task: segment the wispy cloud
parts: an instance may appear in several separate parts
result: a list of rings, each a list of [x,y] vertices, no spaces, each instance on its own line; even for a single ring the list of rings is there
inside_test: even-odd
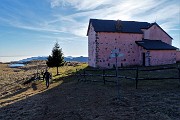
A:
[[[135,0],[116,0],[118,1],[110,0],[99,0],[98,2],[94,0],[89,1],[83,0],[53,0],[51,2],[56,1],[57,4],[55,6],[57,7],[63,4],[68,6],[63,6],[66,7],[70,7],[74,8],[78,11],[74,13],[69,15],[63,16],[67,23],[69,20],[69,24],[73,26],[71,30],[71,32],[68,28],[67,31],[77,35],[83,36],[86,34],[87,26],[89,18],[110,19],[133,20],[138,21],[157,22],[167,31],[171,31],[173,27],[177,26],[178,22],[179,7],[180,7],[176,0],[169,1],[167,0],[159,0],[161,1],[153,0],[144,0],[146,1],[139,0],[133,1]],[[108,7],[100,7],[103,5],[108,5]],[[77,20],[82,19],[79,21]]]
[[[64,0],[51,0],[51,2],[50,3],[52,8],[61,6],[62,7],[66,5],[66,1]]]
[[[170,31],[173,29],[177,29],[176,27],[179,25],[178,20],[178,16],[180,11],[179,8],[178,0],[171,0],[173,1],[165,0],[143,0],[145,1],[139,0],[115,0],[117,1],[111,0],[49,0],[52,11],[57,8],[66,8],[62,10],[70,9],[75,11],[64,14],[64,13],[60,12],[53,12],[47,17],[41,15],[37,13],[31,9],[26,9],[26,13],[22,13],[20,9],[13,8],[13,9],[7,7],[8,13],[5,17],[0,17],[0,21],[15,27],[35,31],[42,32],[42,31],[46,32],[50,32],[55,34],[64,33],[72,34],[76,36],[85,37],[87,32],[88,22],[90,18],[107,19],[114,19],[129,20],[142,21],[153,22],[155,21],[161,25],[166,31]],[[24,8],[24,4],[17,4]],[[15,14],[11,11],[15,11],[19,14]]]
[[[99,18],[110,19],[129,19],[127,20],[139,19],[141,20],[145,18],[148,20],[152,21],[152,16],[156,17],[161,20],[166,19],[173,16],[179,12],[178,10],[179,6],[175,4],[169,4],[168,6],[164,7],[164,4],[166,4],[166,1],[164,0],[159,1],[153,0],[148,0],[144,1],[140,0],[133,1],[135,0],[127,0],[125,1],[120,1],[113,4],[113,1],[110,2],[112,2],[111,7],[96,10],[92,10],[85,12],[80,12],[74,15],[74,17],[78,17],[83,16],[87,17],[91,16],[96,18],[101,17]],[[168,15],[162,15],[165,14],[168,13]],[[155,11],[153,10],[154,8],[155,10]],[[136,17],[137,16],[139,17]],[[126,18],[123,18],[124,17]]]
[[[68,7],[70,6],[78,10],[92,10],[97,8],[97,7],[109,4],[113,1],[110,0],[51,0],[51,6],[52,8],[57,7]]]

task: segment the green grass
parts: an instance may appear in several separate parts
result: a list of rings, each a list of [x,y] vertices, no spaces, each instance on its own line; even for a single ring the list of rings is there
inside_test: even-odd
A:
[[[58,68],[59,70],[59,75],[57,75],[57,68],[56,67],[52,68],[49,69],[49,72],[51,72],[54,80],[55,78],[56,80],[62,78],[62,77],[66,77],[72,75],[76,73],[76,69],[77,71],[83,69],[85,69],[89,66],[85,63],[81,63],[83,64],[79,64],[76,66],[63,66]]]

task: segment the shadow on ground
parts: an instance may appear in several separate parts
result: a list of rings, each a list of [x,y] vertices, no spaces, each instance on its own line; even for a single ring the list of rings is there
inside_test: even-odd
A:
[[[133,81],[131,81],[121,84],[120,91],[120,100],[117,99],[117,86],[108,84],[104,85],[103,82],[87,82],[77,81],[77,77],[73,75],[68,75],[70,76],[62,77],[53,81],[56,83],[62,81],[62,83],[55,87],[45,90],[45,89],[40,93],[32,96],[28,96],[24,99],[9,105],[0,108],[0,120],[17,119],[23,119],[54,120],[105,120],[117,120],[121,119],[132,120],[140,119],[144,120],[148,119],[150,120],[159,119],[166,120],[171,119],[178,120],[180,117],[180,103],[179,105],[180,97],[180,88],[178,87],[176,82],[172,83],[168,86],[158,86],[154,84],[148,85],[140,85],[139,89],[135,89]],[[39,88],[35,84],[31,86],[35,90],[41,89]]]

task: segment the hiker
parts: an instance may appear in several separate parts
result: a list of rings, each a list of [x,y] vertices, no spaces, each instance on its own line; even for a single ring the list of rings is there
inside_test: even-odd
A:
[[[51,78],[51,74],[49,73],[47,69],[46,70],[46,71],[43,76],[43,81],[45,78],[46,82],[46,86],[48,89],[49,85],[49,79]]]

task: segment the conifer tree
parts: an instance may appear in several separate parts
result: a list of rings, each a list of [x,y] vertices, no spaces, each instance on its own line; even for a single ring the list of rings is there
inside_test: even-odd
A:
[[[56,67],[57,69],[57,75],[59,75],[58,67],[65,65],[64,64],[64,56],[62,51],[62,47],[61,49],[58,43],[59,42],[56,42],[52,50],[52,54],[50,56],[49,54],[48,61],[46,63],[48,67]]]

